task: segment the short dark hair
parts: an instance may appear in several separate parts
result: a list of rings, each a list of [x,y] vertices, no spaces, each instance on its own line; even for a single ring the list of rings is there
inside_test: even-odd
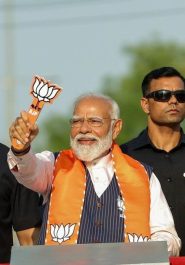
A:
[[[180,72],[178,72],[175,68],[171,67],[160,67],[162,68],[158,68],[151,71],[145,76],[142,82],[142,90],[143,96],[147,96],[146,95],[149,89],[150,84],[153,79],[158,79],[162,77],[173,77],[177,76],[177,77],[181,78],[184,84],[184,88],[185,86],[185,80],[183,76],[182,76]]]

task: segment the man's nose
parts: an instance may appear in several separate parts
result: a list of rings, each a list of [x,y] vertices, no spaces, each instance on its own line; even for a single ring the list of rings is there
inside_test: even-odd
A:
[[[92,130],[92,129],[87,120],[85,119],[84,119],[80,127],[80,132],[84,133],[89,132],[93,131]]]
[[[178,102],[175,96],[176,95],[172,95],[169,100],[168,103],[170,104],[174,104],[175,103],[176,104]]]

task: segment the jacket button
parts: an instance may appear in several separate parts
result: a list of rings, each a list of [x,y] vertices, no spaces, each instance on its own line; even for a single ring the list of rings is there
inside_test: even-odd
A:
[[[97,208],[101,208],[102,204],[103,203],[97,202]]]
[[[103,224],[99,221],[95,221],[95,225],[99,227],[100,226]]]

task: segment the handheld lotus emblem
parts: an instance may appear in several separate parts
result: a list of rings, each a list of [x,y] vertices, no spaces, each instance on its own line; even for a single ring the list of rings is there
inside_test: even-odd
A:
[[[53,101],[59,94],[62,90],[62,88],[55,84],[52,84],[48,81],[41,77],[37,76],[35,76],[32,81],[30,92],[33,97],[33,100],[28,111],[29,115],[29,122],[33,125],[36,121],[45,103],[52,103]],[[12,145],[15,149],[20,150],[24,147],[23,146],[20,141],[16,140],[18,139],[13,139],[12,141]]]
[[[133,233],[134,234],[129,234],[128,232],[128,236],[129,242],[145,242],[150,241],[150,238],[146,236],[139,235],[138,237],[138,235]]]
[[[73,233],[74,233],[75,225],[77,224],[72,224],[72,225],[68,223],[69,224],[63,225],[64,224],[59,225],[55,224],[57,225],[50,225],[52,240],[59,243],[60,244],[65,241],[69,240]]]
[[[32,86],[32,90],[31,93],[34,97],[38,99],[39,103],[41,101],[47,102],[51,102],[57,94],[58,93],[62,90],[54,84],[51,84],[43,78],[36,76],[35,75],[35,80]]]

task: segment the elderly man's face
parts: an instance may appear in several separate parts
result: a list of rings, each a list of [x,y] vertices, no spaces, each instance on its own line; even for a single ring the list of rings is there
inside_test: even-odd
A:
[[[108,152],[111,147],[113,139],[116,137],[113,132],[116,121],[111,119],[110,113],[111,109],[110,103],[103,99],[95,98],[90,98],[82,99],[76,107],[74,111],[71,127],[71,146],[77,156],[80,160],[87,161],[91,161],[104,155]]]

